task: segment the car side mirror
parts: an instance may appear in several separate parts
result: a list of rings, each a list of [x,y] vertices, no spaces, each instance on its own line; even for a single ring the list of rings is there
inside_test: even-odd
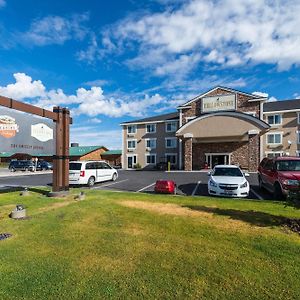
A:
[[[246,177],[249,177],[250,175],[250,174],[246,172],[247,173],[244,173],[245,178]]]

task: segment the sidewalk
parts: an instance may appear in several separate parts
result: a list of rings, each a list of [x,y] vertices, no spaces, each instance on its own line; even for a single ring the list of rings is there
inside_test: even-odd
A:
[[[8,169],[0,168],[0,178],[3,177],[9,177],[26,176],[42,175],[45,174],[52,174],[52,172],[51,170],[47,171],[38,171],[34,172],[26,171],[22,171],[10,172]]]

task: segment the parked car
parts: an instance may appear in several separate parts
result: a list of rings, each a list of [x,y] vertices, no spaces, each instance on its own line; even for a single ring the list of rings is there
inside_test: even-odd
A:
[[[247,173],[244,174],[238,166],[232,165],[216,165],[212,171],[207,174],[210,176],[208,183],[208,192],[210,195],[214,195],[230,197],[247,197],[249,194],[250,186],[248,181],[244,178],[250,175]]]
[[[114,181],[118,178],[118,174],[117,170],[111,167],[110,165],[103,161],[74,161],[69,163],[69,179],[70,185],[87,185],[91,187],[96,183],[110,180]]]
[[[177,187],[175,182],[170,180],[157,180],[155,186],[154,191],[157,193],[163,193],[172,194],[176,194],[177,190]]]
[[[33,162],[29,160],[15,160],[11,161],[8,168],[11,172],[20,171],[35,171],[35,166],[34,162]]]
[[[40,171],[41,170],[53,170],[53,167],[52,163],[50,163],[46,161],[40,161],[37,163],[36,170]]]
[[[265,158],[262,160],[258,168],[258,179],[260,188],[264,188],[274,194],[275,199],[282,199],[286,197],[290,191],[294,191],[299,189],[300,179],[300,157],[294,157],[286,156],[288,157]]]

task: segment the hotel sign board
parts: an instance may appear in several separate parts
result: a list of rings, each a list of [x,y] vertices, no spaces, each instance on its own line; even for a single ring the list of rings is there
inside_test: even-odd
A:
[[[226,95],[202,98],[202,113],[214,112],[215,111],[234,110],[236,109],[236,99],[235,94],[229,94],[231,95]]]
[[[26,113],[21,112],[0,106],[0,152],[26,153],[34,156],[36,154],[55,154],[55,124],[53,121]]]

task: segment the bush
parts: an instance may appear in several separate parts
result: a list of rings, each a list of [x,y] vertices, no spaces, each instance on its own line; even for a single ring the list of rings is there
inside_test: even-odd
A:
[[[134,169],[140,170],[142,168],[140,164],[138,163],[134,165]]]
[[[290,191],[287,197],[287,201],[291,206],[295,206],[294,207],[299,209],[300,207],[300,189],[295,190],[291,191]]]

